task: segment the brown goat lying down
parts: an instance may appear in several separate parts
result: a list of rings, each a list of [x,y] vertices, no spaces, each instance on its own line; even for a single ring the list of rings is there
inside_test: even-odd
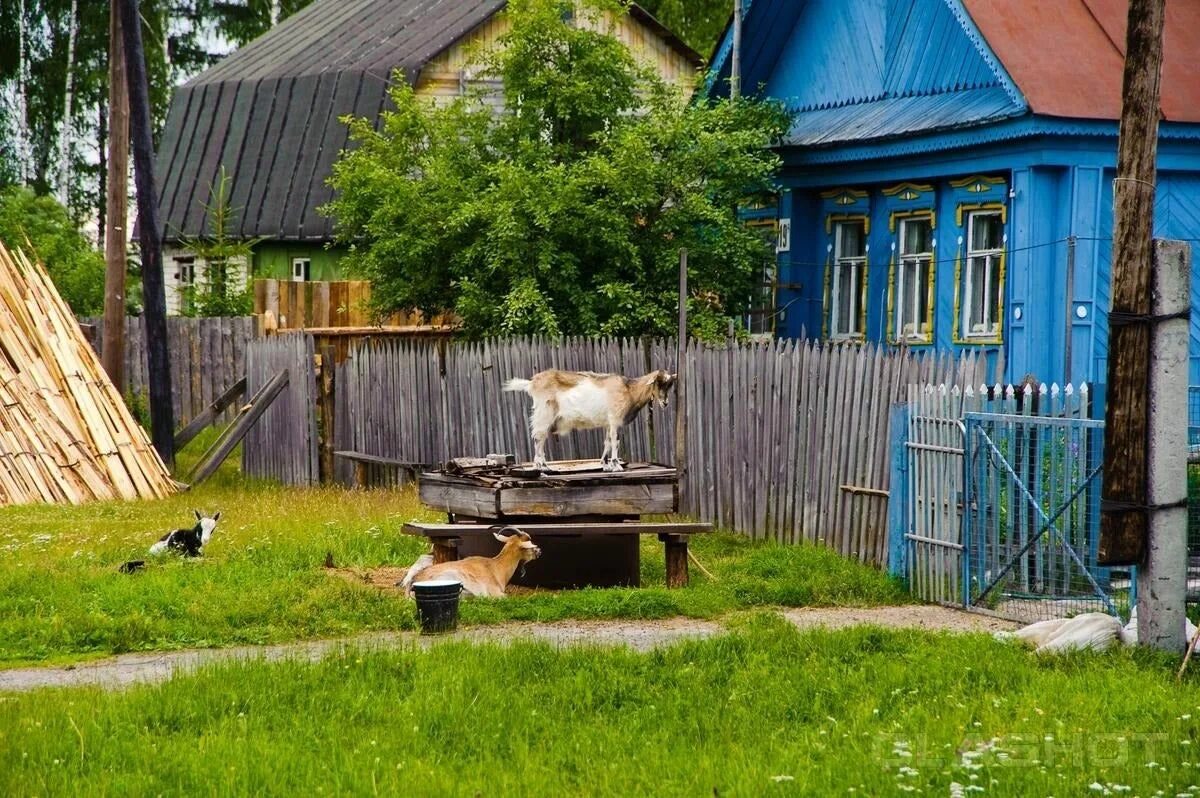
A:
[[[541,556],[541,550],[525,532],[508,527],[514,534],[503,535],[498,532],[492,532],[498,541],[504,544],[500,552],[493,558],[474,556],[455,561],[433,564],[433,556],[429,554],[423,555],[411,566],[400,584],[406,595],[411,595],[413,581],[438,580],[451,580],[461,582],[465,593],[472,596],[496,598],[504,597],[507,586],[520,564],[533,560]]]
[[[573,430],[607,427],[607,437],[601,457],[605,471],[620,471],[618,429],[633,420],[644,406],[655,401],[661,408],[666,405],[668,393],[677,377],[661,369],[637,378],[590,372],[578,372],[552,369],[537,373],[530,379],[511,379],[504,386],[504,391],[522,391],[534,398],[529,427],[535,448],[534,467],[546,468],[545,451],[546,439],[551,432],[562,435]]]

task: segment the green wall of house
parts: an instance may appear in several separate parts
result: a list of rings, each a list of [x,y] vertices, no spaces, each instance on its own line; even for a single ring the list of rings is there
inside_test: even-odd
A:
[[[288,280],[292,279],[292,264],[294,258],[308,258],[310,262],[309,280],[326,281],[349,279],[339,267],[339,262],[346,252],[345,248],[339,247],[326,248],[324,244],[300,242],[279,242],[267,241],[254,246],[254,258],[253,273],[255,277]]]

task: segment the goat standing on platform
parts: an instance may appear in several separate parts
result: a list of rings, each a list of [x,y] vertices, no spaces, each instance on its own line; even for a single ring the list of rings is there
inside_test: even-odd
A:
[[[668,393],[677,377],[661,369],[637,378],[627,378],[619,375],[551,369],[537,373],[530,379],[509,379],[503,390],[525,392],[533,398],[530,428],[535,450],[533,463],[535,468],[546,469],[545,449],[546,439],[551,432],[562,435],[573,430],[607,427],[607,435],[601,459],[605,471],[620,471],[618,429],[634,419],[643,407],[654,401],[660,407],[665,407]]]

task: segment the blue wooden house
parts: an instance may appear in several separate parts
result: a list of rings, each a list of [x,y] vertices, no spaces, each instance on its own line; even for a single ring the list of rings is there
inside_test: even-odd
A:
[[[878,341],[955,351],[972,348],[1005,358],[1007,378],[1052,381],[1105,380],[1112,224],[1112,205],[1127,7],[1125,0],[1057,0],[1035,3],[1007,0],[747,0],[740,58],[743,93],[778,98],[796,114],[779,152],[783,160],[778,206],[750,211],[759,223],[778,226],[774,331],[778,335]],[[1167,3],[1155,226],[1157,236],[1200,241],[1200,1]],[[727,31],[714,57],[710,93],[723,96],[729,89],[731,34]],[[1200,279],[1193,286],[1192,381],[1200,384]]]

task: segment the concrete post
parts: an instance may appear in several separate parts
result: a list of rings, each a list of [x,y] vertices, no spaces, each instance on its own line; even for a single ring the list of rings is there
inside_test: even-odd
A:
[[[1149,512],[1149,537],[1145,562],[1138,570],[1138,639],[1141,644],[1180,654],[1185,649],[1184,629],[1187,558],[1187,461],[1186,430],[1189,357],[1190,249],[1186,242],[1155,240],[1153,250],[1152,314],[1158,317],[1185,313],[1181,318],[1158,321],[1151,329],[1149,417],[1149,440],[1147,502],[1151,507],[1162,507]]]

